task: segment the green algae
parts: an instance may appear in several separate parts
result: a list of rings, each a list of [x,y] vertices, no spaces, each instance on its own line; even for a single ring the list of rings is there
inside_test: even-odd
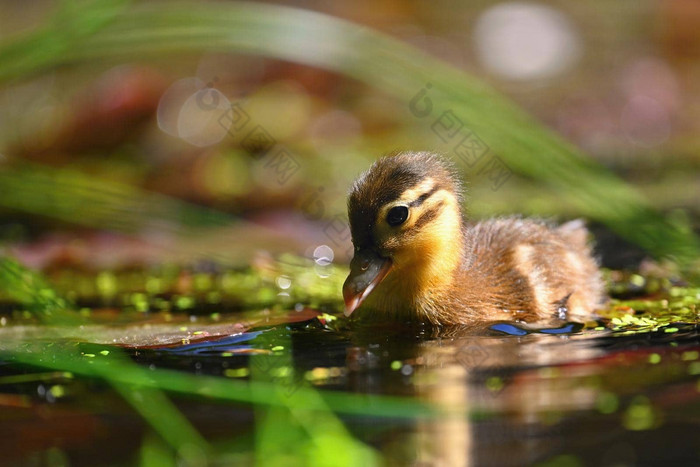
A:
[[[270,308],[278,310],[301,310],[306,307],[321,309],[326,322],[334,322],[342,309],[341,287],[347,271],[345,267],[333,264],[320,266],[309,259],[287,254],[275,259],[268,258],[258,264],[243,268],[209,265],[209,271],[198,270],[198,266],[165,265],[154,268],[127,268],[119,270],[92,271],[73,269],[64,269],[47,272],[46,280],[35,278],[42,293],[32,295],[30,301],[21,287],[13,288],[9,282],[0,292],[0,302],[14,311],[14,317],[26,319],[36,307],[51,310],[76,306],[83,318],[89,317],[94,309],[115,308],[124,313],[166,312],[206,315],[215,320],[221,316],[221,312]],[[589,322],[591,328],[630,334],[657,331],[672,334],[689,325],[697,325],[700,321],[700,287],[688,284],[673,276],[644,275],[637,272],[604,270],[611,298],[597,313],[601,320]],[[28,272],[16,263],[8,262],[3,267],[11,272],[6,277],[25,277]],[[26,310],[31,311],[29,315],[22,314]]]
[[[258,309],[268,307],[299,309],[307,306],[315,308],[322,307],[334,313],[341,310],[340,291],[346,272],[344,268],[334,265],[317,266],[312,260],[284,254],[276,261],[270,261],[262,266],[253,266],[245,268],[228,268],[220,267],[214,272],[197,272],[196,267],[174,266],[163,266],[156,268],[134,268],[104,271],[90,271],[74,269],[64,269],[46,272],[46,293],[32,298],[40,308],[44,303],[48,309],[65,308],[70,304],[59,296],[69,297],[82,310],[80,314],[87,315],[95,308],[116,308],[124,312],[165,312],[199,314],[210,314],[213,320],[223,311]],[[9,284],[0,291],[0,302],[17,313],[27,308],[21,288]],[[330,322],[336,317],[327,313],[326,318]]]
[[[677,280],[655,276],[645,276],[635,273],[616,271],[607,271],[606,276],[609,281],[609,287],[612,297],[607,305],[597,312],[606,323],[607,328],[617,332],[633,334],[660,331],[671,334],[678,332],[683,325],[697,325],[700,321],[700,311],[697,306],[700,302],[700,288]]]

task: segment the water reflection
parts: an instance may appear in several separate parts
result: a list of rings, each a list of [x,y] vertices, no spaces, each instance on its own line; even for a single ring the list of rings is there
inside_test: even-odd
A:
[[[276,340],[288,339],[295,375],[320,389],[409,397],[454,409],[454,416],[399,419],[367,416],[343,418],[353,435],[378,449],[390,465],[519,465],[537,463],[564,465],[651,465],[668,457],[689,462],[700,458],[694,435],[700,415],[700,340],[695,324],[680,325],[674,334],[662,331],[631,335],[583,328],[582,324],[566,323],[539,329],[507,322],[466,328],[436,329],[421,327],[339,325],[336,329],[315,318],[289,325],[278,324],[214,341],[140,352],[139,361],[164,366],[215,374],[250,374],[235,369],[250,366],[249,354],[272,358]]]
[[[398,332],[392,335],[356,333],[347,346],[348,390],[413,395],[419,399],[455,407],[456,414],[465,406],[471,416],[431,420],[418,420],[410,427],[374,420],[367,424],[386,426],[381,438],[364,438],[380,445],[387,458],[401,464],[434,465],[520,465],[551,460],[568,465],[636,465],[648,455],[663,456],[664,449],[653,451],[661,445],[679,459],[697,459],[699,453],[690,431],[684,432],[683,427],[696,426],[700,408],[698,377],[700,363],[693,363],[700,342],[693,326],[671,337],[663,332],[640,337],[614,335],[606,331],[580,331],[580,326],[565,325],[554,331],[570,328],[574,333],[553,335],[545,330],[519,335],[493,335],[493,329],[470,329],[412,340]],[[412,368],[409,375],[391,368],[397,358]],[[363,439],[363,426],[356,427],[356,434]],[[357,365],[357,355],[362,355],[364,364]],[[503,330],[506,322],[495,327]]]
[[[674,332],[657,331],[631,335],[607,330],[595,330],[576,323],[559,323],[550,327],[532,327],[506,322],[463,328],[437,329],[426,327],[351,324],[307,309],[302,312],[248,314],[244,323],[239,312],[220,316],[212,323],[203,318],[188,322],[158,323],[155,318],[126,326],[83,328],[86,335],[109,340],[119,332],[122,344],[136,362],[152,369],[171,369],[247,380],[263,370],[272,378],[284,377],[291,390],[308,384],[326,393],[337,391],[394,396],[434,403],[449,410],[445,417],[369,415],[339,415],[354,436],[378,450],[389,465],[653,465],[671,459],[690,465],[699,459],[697,429],[700,418],[700,340],[696,324],[674,324]],[[205,400],[179,401],[188,417],[207,438],[256,433],[256,413],[267,409],[232,404],[226,405]],[[45,388],[61,385],[72,403],[59,398],[50,403],[80,411],[96,401],[109,401],[112,396],[82,380],[40,381]],[[105,412],[94,415],[94,423],[107,434],[118,435],[123,425],[112,422],[120,406],[104,402]],[[121,452],[135,452],[141,439],[108,436],[111,444],[118,438]],[[104,439],[87,438],[93,450],[101,450]],[[153,332],[159,335],[161,344],[146,346],[133,343],[152,341]],[[45,420],[35,417],[27,420],[38,428]],[[105,344],[92,344],[97,359]],[[9,345],[10,332],[6,332],[2,345]],[[84,451],[88,447],[78,442],[76,449]],[[31,336],[29,327],[22,336]]]

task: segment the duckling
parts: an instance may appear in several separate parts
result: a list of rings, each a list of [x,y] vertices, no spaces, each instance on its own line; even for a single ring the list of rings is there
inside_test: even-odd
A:
[[[443,157],[427,152],[400,152],[379,159],[354,182],[348,197],[348,210],[354,253],[343,289],[346,316],[360,308],[363,315],[392,320],[431,323],[435,325],[470,324],[494,320],[539,321],[547,319],[586,319],[606,299],[599,269],[587,241],[588,231],[579,219],[556,227],[543,221],[518,218],[500,218],[474,223],[466,221],[463,209],[463,188],[454,168]]]

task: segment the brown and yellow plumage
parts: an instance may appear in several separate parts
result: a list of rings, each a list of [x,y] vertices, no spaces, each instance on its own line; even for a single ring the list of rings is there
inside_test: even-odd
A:
[[[531,321],[556,317],[583,317],[591,314],[604,299],[603,282],[587,241],[587,231],[579,220],[555,227],[540,221],[506,218],[474,223],[465,222],[462,207],[462,187],[453,169],[445,160],[435,154],[404,152],[378,159],[353,185],[348,200],[349,219],[355,251],[350,274],[343,288],[347,315],[362,305],[363,313],[384,318],[440,324],[470,324],[486,320],[512,319]]]

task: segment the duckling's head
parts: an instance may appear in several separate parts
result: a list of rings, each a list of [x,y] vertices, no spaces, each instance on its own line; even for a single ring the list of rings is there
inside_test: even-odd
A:
[[[354,251],[350,273],[343,286],[346,314],[349,315],[363,303],[379,312],[383,310],[393,313],[415,306],[417,301],[451,284],[453,273],[460,263],[463,242],[462,201],[462,187],[452,167],[442,157],[426,152],[401,152],[378,160],[356,180],[351,189],[348,200],[348,211]]]

